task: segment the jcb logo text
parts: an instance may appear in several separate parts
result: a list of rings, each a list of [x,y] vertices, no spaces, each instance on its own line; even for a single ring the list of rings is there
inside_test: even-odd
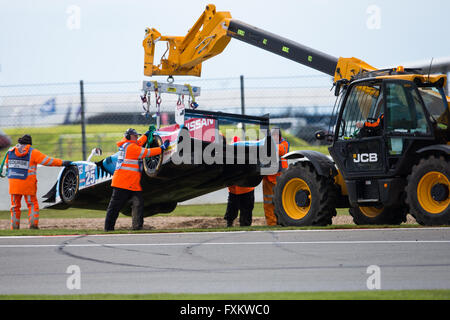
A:
[[[376,153],[364,153],[360,154],[353,154],[353,161],[356,163],[371,163],[378,162],[378,154]]]

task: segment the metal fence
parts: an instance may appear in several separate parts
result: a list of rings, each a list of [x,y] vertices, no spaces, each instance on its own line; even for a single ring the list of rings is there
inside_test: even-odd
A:
[[[143,131],[156,120],[144,114],[140,97],[142,81],[117,82],[97,82],[82,81],[73,83],[55,83],[0,86],[0,134],[6,134],[14,145],[21,135],[28,133],[32,135],[34,146],[49,155],[69,160],[78,160],[86,157],[92,148],[99,147],[104,151],[104,155],[116,152],[115,142],[121,139],[125,130],[130,127]],[[328,129],[335,98],[330,90],[332,86],[332,78],[325,76],[311,76],[252,78],[243,77],[210,79],[188,78],[176,78],[175,83],[183,84],[187,83],[201,87],[201,96],[196,99],[199,109],[253,115],[270,114],[272,124],[276,125],[311,144],[315,144],[314,132],[320,129]],[[162,124],[174,123],[174,111],[179,97],[171,95],[162,95],[161,116]],[[150,111],[155,112],[154,100],[151,100]],[[159,78],[151,80],[167,81]]]

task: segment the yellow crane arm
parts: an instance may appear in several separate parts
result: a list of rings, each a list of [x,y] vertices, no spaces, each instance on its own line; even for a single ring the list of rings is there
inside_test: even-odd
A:
[[[228,23],[231,19],[231,14],[228,12],[216,12],[216,6],[210,3],[197,21],[184,37],[174,36],[162,36],[155,28],[147,28],[143,45],[145,53],[144,64],[144,73],[146,76],[159,75],[184,75],[201,76],[201,65],[203,61],[216,55],[223,51],[231,39],[227,34]],[[167,50],[158,65],[154,65],[155,45],[159,41],[163,41],[167,42]],[[168,56],[166,56],[168,50]]]

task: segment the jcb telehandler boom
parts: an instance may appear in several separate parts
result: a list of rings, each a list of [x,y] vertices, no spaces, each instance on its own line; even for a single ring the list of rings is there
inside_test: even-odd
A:
[[[333,134],[323,133],[316,134],[319,139],[328,138],[332,144],[329,149],[332,159],[318,152],[301,150],[285,155],[286,159],[298,159],[277,180],[274,198],[279,225],[323,225],[331,223],[337,207],[350,207],[350,212],[356,224],[399,224],[406,220],[406,213],[412,214],[419,223],[425,225],[435,225],[450,224],[450,147],[449,136],[450,98],[446,97],[443,90],[447,81],[446,75],[432,75],[401,67],[379,70],[356,58],[337,58],[233,19],[229,12],[216,12],[215,5],[209,5],[185,37],[162,36],[156,29],[147,29],[144,42],[145,54],[144,74],[148,76],[155,75],[189,75],[200,76],[202,62],[222,52],[232,37],[315,69],[333,77],[339,106]],[[153,65],[156,41],[167,41],[169,56],[165,54],[158,65]]]
[[[194,25],[184,37],[176,36],[162,36],[155,28],[147,28],[143,44],[145,52],[144,67],[145,76],[160,75],[185,75],[200,76],[202,62],[221,53],[232,38],[240,40],[310,67],[334,77],[335,81],[343,79],[348,79],[364,71],[375,71],[375,68],[356,58],[336,58],[298,43],[231,18],[231,14],[227,12],[216,12],[216,6],[210,3]],[[159,41],[167,41],[167,49],[159,64],[154,65],[155,45]]]

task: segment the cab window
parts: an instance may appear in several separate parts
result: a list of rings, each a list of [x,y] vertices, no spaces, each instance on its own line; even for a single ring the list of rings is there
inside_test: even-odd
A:
[[[382,118],[384,101],[383,97],[381,84],[371,84],[364,83],[353,86],[347,97],[340,125],[339,134],[339,139],[345,140],[362,138],[367,136],[380,135],[383,125]]]
[[[421,95],[427,109],[431,116],[437,123],[439,128],[444,129],[448,129],[449,117],[449,108],[442,88],[433,87],[419,86],[419,91]]]
[[[423,134],[425,135],[430,133],[427,121],[419,94],[419,93],[414,84],[410,82],[386,82],[385,89],[386,101],[387,125],[386,127],[389,134]]]

